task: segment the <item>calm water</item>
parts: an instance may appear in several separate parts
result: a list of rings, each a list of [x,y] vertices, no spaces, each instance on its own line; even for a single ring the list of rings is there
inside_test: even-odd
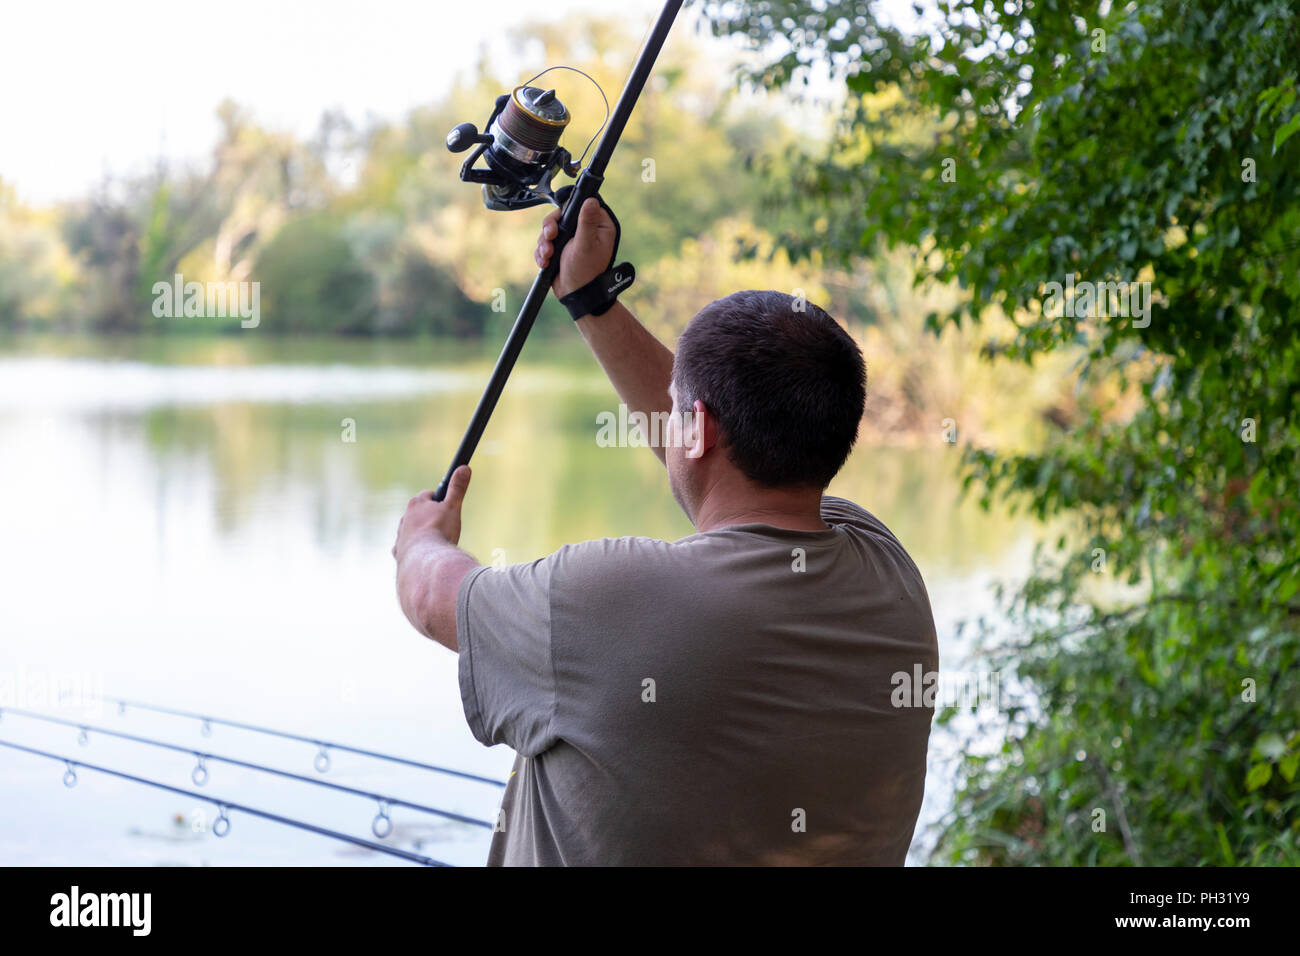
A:
[[[476,402],[491,360],[436,345],[165,343],[134,340],[57,347],[10,343],[0,355],[0,702],[310,774],[313,747],[218,727],[206,738],[196,722],[118,709],[97,701],[102,694],[231,717],[504,778],[513,754],[474,742],[463,721],[453,655],[413,634],[395,603],[390,546],[407,498],[438,481]],[[675,538],[692,531],[669,493],[663,470],[648,450],[598,448],[595,416],[618,405],[611,388],[585,354],[529,344],[476,456],[462,545],[484,560],[529,561],[576,539],[633,534]],[[208,832],[215,806],[82,769],[74,788],[63,786],[61,762],[0,748],[0,864],[406,864],[235,812],[224,840]],[[860,447],[830,492],[854,499],[886,521],[914,555],[931,590],[945,667],[963,666],[956,622],[991,610],[990,583],[1018,576],[1027,564],[1033,528],[958,502],[955,450],[937,440],[915,450]],[[376,808],[369,800],[216,764],[202,792],[367,837]],[[74,729],[45,725],[10,713],[0,718],[0,738],[190,788],[194,757],[94,735],[82,746]],[[500,790],[335,753],[327,779],[493,820]],[[397,808],[390,842],[460,865],[480,864],[490,833]],[[950,739],[936,737],[924,820],[948,802]],[[345,418],[355,422],[355,442],[345,441]]]

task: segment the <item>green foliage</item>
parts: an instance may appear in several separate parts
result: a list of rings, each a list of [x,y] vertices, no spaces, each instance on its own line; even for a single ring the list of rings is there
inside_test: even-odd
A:
[[[255,270],[263,289],[263,306],[268,327],[288,333],[316,330],[356,334],[369,329],[372,311],[372,279],[363,269],[336,225],[321,217],[295,219],[284,227],[259,255]]]
[[[1300,383],[1300,105],[1297,101],[1300,25],[1297,4],[1283,0],[1148,2],[1084,9],[1062,2],[943,2],[937,20],[907,31],[875,18],[866,2],[704,3],[716,33],[747,35],[764,55],[745,78],[770,87],[798,86],[814,65],[830,64],[846,89],[839,134],[826,154],[802,157],[783,199],[803,211],[806,227],[781,237],[790,252],[851,259],[885,242],[923,250],[917,282],[958,282],[965,293],[950,309],[931,315],[934,329],[1005,314],[1013,331],[987,341],[986,354],[1028,363],[1063,349],[1081,349],[1082,420],[1033,455],[967,448],[968,475],[985,502],[1003,493],[1044,519],[1067,515],[1078,530],[1056,543],[1011,603],[1019,637],[987,640],[985,664],[1016,674],[1031,698],[1002,716],[1000,751],[968,757],[937,859],[969,863],[1238,864],[1300,862],[1300,679],[1295,668],[1300,646],[1300,430],[1295,405]],[[1153,283],[1149,326],[1131,316],[1058,314],[1047,307],[1046,285],[1067,280]],[[1090,387],[1110,383],[1124,401],[1102,401]]]
[[[65,251],[50,223],[49,218],[19,205],[12,189],[0,180],[0,330],[18,325],[25,316],[36,314],[55,314],[66,304],[63,274],[67,266]]]

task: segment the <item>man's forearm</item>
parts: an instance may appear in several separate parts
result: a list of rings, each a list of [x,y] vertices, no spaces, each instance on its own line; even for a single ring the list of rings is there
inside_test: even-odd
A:
[[[456,604],[459,587],[466,574],[479,564],[473,557],[444,539],[429,536],[412,543],[398,555],[397,588],[400,604],[407,619],[419,632],[453,651],[458,651]]]
[[[668,391],[672,373],[673,355],[622,303],[617,303],[601,316],[585,316],[576,323],[581,333],[629,411],[644,413],[652,423],[656,414],[666,415],[671,411],[672,403]],[[662,462],[665,456],[663,446],[651,446]]]

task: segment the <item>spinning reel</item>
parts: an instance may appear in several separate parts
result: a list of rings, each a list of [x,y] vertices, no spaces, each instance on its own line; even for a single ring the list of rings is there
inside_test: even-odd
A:
[[[563,200],[552,188],[552,180],[560,170],[570,177],[578,176],[583,156],[574,161],[568,150],[558,145],[560,138],[571,119],[568,109],[556,96],[555,90],[529,85],[550,70],[569,69],[591,79],[587,74],[570,67],[553,67],[540,73],[508,94],[500,95],[481,134],[473,123],[461,123],[448,134],[445,145],[454,154],[476,147],[460,168],[461,181],[481,184],[484,203],[488,209],[502,211],[522,209],[546,203],[562,206]],[[475,166],[481,157],[486,166]],[[610,116],[606,98],[606,122]]]

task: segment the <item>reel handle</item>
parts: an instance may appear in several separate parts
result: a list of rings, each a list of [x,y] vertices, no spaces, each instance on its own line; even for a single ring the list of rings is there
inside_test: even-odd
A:
[[[446,136],[446,145],[448,150],[453,153],[460,153],[477,144],[489,144],[493,141],[490,135],[481,134],[473,123],[467,122],[458,125]]]

